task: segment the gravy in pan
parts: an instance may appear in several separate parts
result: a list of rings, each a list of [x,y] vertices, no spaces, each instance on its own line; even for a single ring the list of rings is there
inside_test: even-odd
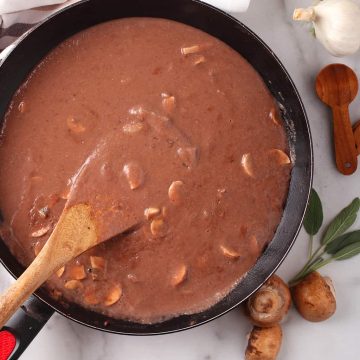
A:
[[[278,115],[275,102],[257,72],[237,53],[222,42],[201,31],[185,25],[167,20],[146,18],[129,18],[101,24],[74,35],[49,53],[33,71],[15,95],[5,116],[0,149],[0,205],[3,217],[2,236],[14,255],[26,266],[35,258],[51,233],[75,183],[78,191],[71,202],[89,202],[102,220],[98,230],[105,236],[111,233],[115,225],[133,219],[145,219],[144,226],[126,239],[104,243],[80,256],[53,275],[46,285],[53,297],[76,303],[115,318],[122,318],[144,323],[153,323],[182,314],[202,311],[220,300],[234,287],[254,264],[266,245],[272,238],[282,215],[291,171],[286,134]]]

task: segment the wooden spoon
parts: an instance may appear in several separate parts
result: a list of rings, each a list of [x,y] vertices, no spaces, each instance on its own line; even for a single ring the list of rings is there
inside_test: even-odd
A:
[[[66,204],[57,224],[45,245],[32,263],[18,279],[0,298],[0,328],[5,324],[18,307],[56,271],[80,254],[104,241],[116,238],[122,238],[142,226],[142,214],[135,206],[131,206],[121,194],[126,194],[127,184],[119,179],[105,179],[99,175],[99,170],[103,164],[107,162],[109,154],[121,154],[116,136],[112,136],[102,139],[71,180],[71,186],[68,191]],[[114,199],[120,200],[126,212],[116,212],[109,208]],[[110,198],[110,203],[102,199]]]
[[[348,66],[341,64],[331,64],[324,68],[318,75],[316,81],[316,91],[320,99],[332,109],[333,117],[333,125],[334,137],[336,160],[336,164],[339,171],[345,175],[353,174],[357,168],[357,151],[355,143],[355,139],[351,124],[348,107],[357,95],[358,89],[358,81],[355,73]]]
[[[91,206],[84,204],[77,204],[65,209],[62,214],[54,230],[41,251],[32,263],[18,279],[0,298],[0,329],[13,314],[35,290],[39,288],[52,274],[68,262],[87,250],[106,240],[99,238],[97,231],[97,223],[92,215]],[[141,227],[141,222],[131,227],[126,229],[117,236],[126,235]]]

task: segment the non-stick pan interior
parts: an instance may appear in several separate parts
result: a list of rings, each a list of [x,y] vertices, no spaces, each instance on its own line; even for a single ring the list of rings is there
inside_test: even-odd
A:
[[[145,325],[107,318],[100,314],[86,310],[76,305],[60,303],[49,297],[45,291],[40,290],[36,293],[40,298],[62,314],[82,324],[112,332],[131,334],[156,334],[177,331],[198,325],[215,318],[228,311],[243,301],[260,286],[278,267],[290,249],[300,228],[307,202],[312,180],[312,146],[307,119],[302,103],[295,87],[286,71],[273,53],[260,39],[241,23],[224,13],[198,1],[186,0],[127,0],[123,1],[113,0],[84,0],[52,17],[30,32],[14,49],[3,62],[0,68],[0,118],[3,118],[9,103],[14,93],[35,65],[54,47],[68,37],[86,28],[101,22],[124,17],[162,17],[185,23],[200,29],[222,40],[245,57],[260,74],[273,95],[279,102],[287,129],[292,158],[294,165],[292,172],[288,197],[281,222],[273,239],[263,254],[241,283],[225,298],[210,309],[198,314],[185,315],[157,324]],[[23,269],[0,240],[1,261],[14,276],[19,276]]]

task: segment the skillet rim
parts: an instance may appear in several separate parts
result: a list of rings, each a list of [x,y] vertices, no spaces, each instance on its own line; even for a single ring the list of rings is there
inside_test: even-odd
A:
[[[250,270],[244,280],[239,283],[225,298],[210,308],[200,313],[176,317],[161,323],[147,325],[115,319],[111,319],[107,326],[104,322],[110,319],[108,317],[72,304],[68,307],[62,305],[50,297],[44,290],[40,289],[35,293],[36,297],[62,315],[80,324],[96,329],[112,333],[132,335],[146,335],[165,334],[188,329],[204,324],[221,316],[230,311],[244,301],[262,285],[279,267],[289,252],[300,230],[308,202],[313,176],[313,148],[309,124],[303,103],[297,90],[290,76],[283,65],[270,48],[254,33],[245,25],[228,14],[212,6],[197,0],[178,0],[185,5],[195,5],[201,11],[205,9],[211,12],[217,17],[223,16],[226,21],[240,28],[254,45],[261,47],[276,64],[283,77],[288,81],[294,96],[292,100],[296,103],[302,118],[301,122],[305,130],[303,134],[305,144],[302,145],[302,150],[306,149],[305,163],[300,174],[295,173],[296,161],[292,172],[287,200],[283,215],[283,219],[286,214],[294,180],[294,176],[301,177],[306,183],[301,194],[302,205],[295,230],[286,243],[286,248],[281,251],[271,269],[264,269],[263,265],[270,261],[272,256],[276,255],[276,248],[273,243],[278,237],[278,229],[285,226],[282,219],[273,238],[256,263]],[[40,28],[50,23],[61,14],[70,12],[74,9],[93,2],[96,8],[96,1],[88,0],[83,0],[62,9],[45,19],[22,35],[0,61],[0,74],[7,59],[11,60],[11,56],[18,47],[29,39]],[[5,255],[1,255],[0,260],[3,265],[12,276],[16,278],[21,272],[20,265],[1,241],[0,248],[6,248]],[[251,287],[246,292],[246,296],[240,296],[236,291],[239,287]],[[249,281],[257,280],[257,284],[247,285]],[[268,81],[260,74],[265,84],[269,87]],[[274,96],[273,90],[269,89]],[[232,299],[238,297],[237,301]],[[296,141],[295,146],[299,145]]]

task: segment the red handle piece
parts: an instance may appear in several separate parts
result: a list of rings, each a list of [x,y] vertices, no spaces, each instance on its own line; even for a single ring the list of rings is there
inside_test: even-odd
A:
[[[16,339],[14,335],[8,331],[4,330],[0,332],[0,360],[7,360],[13,352],[15,348],[16,344]]]

